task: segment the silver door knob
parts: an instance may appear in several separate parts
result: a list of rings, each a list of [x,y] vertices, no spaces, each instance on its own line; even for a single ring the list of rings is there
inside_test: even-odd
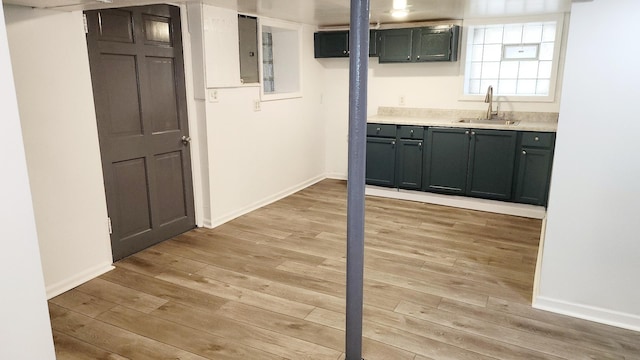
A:
[[[191,142],[191,138],[187,136],[182,136],[181,138],[182,144],[186,146],[187,145]]]

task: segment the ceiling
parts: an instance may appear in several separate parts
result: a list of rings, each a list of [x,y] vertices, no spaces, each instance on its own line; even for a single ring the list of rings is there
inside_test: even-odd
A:
[[[409,17],[399,20],[391,17],[392,0],[370,0],[371,18],[372,23],[385,23],[415,21],[461,19],[488,17],[518,16],[551,13],[566,12],[570,10],[571,0],[408,0],[409,10]],[[349,23],[349,12],[350,0],[203,0],[204,3],[222,7],[236,9],[242,13],[284,19],[323,26],[334,25],[345,25]],[[113,7],[140,5],[163,2],[162,0],[114,0],[108,5],[95,0],[1,0],[6,4],[11,4],[68,11]],[[198,2],[192,0],[169,1],[173,3]]]

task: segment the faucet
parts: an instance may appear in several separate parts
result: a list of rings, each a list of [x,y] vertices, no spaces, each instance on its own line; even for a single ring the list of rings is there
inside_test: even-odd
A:
[[[498,103],[496,111],[493,111],[493,86],[490,85],[487,90],[486,96],[484,102],[489,104],[488,109],[486,115],[486,119],[490,120],[494,117],[492,116],[497,116],[499,112],[499,103]]]

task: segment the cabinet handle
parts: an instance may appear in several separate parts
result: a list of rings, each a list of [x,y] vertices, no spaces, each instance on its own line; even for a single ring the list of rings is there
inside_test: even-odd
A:
[[[475,132],[471,132],[471,135],[474,136],[475,134]]]
[[[419,144],[419,150],[422,150],[422,142],[419,142],[418,146]]]
[[[378,127],[377,129],[376,127],[376,132],[378,132],[378,134],[381,130],[382,129]]]
[[[526,151],[523,150],[522,153],[524,155],[528,154],[526,152]]]
[[[539,137],[536,136],[534,139],[534,141],[539,141]]]
[[[411,136],[412,135],[414,134],[414,130],[412,128],[410,131]]]
[[[409,56],[407,56],[407,60],[410,60],[412,58]]]
[[[464,134],[467,134],[468,136],[469,132],[468,130],[464,132],[466,133]]]
[[[397,141],[392,141],[391,144],[393,146],[395,146],[396,142]]]
[[[418,54],[417,59],[418,60],[420,60],[420,56]]]

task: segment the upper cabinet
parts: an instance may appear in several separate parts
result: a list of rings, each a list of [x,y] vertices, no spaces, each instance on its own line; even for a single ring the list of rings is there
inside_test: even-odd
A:
[[[381,30],[378,31],[379,63],[425,62],[438,61],[457,61],[459,44],[460,31],[460,27],[456,25],[444,25],[440,26]]]
[[[349,31],[346,30],[342,31],[326,31],[316,32],[314,35],[314,54],[315,58],[349,57],[350,52],[349,45]],[[377,51],[376,30],[370,30],[369,56],[377,56]]]

